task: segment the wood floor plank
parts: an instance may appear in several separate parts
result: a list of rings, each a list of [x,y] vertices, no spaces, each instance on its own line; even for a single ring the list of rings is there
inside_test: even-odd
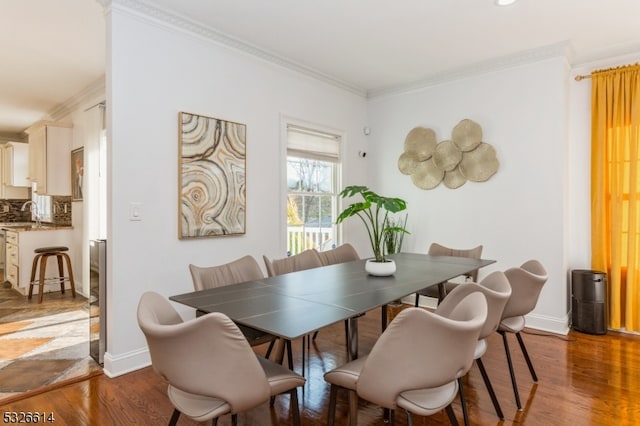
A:
[[[501,337],[497,334],[489,339],[489,347],[483,359],[506,417],[504,423],[498,420],[477,367],[473,367],[463,381],[472,425],[529,425],[578,426],[631,425],[640,424],[640,386],[640,336],[610,332],[603,336],[588,335],[572,331],[567,337],[531,331],[523,336],[539,377],[539,383],[533,383],[515,338],[509,340],[524,411],[517,411],[514,399]],[[81,425],[162,425],[168,423],[173,408],[166,395],[166,386],[150,367],[115,378],[101,375],[0,407],[0,411],[52,411],[57,420],[56,424]],[[341,323],[322,330],[312,346],[306,374],[307,384],[298,392],[304,425],[325,425],[328,407],[328,387],[323,379],[323,373],[345,362],[344,329]],[[290,425],[289,396],[279,396],[273,409],[266,404],[238,416],[240,425]],[[379,334],[379,312],[371,312],[360,320],[361,353],[369,351]],[[361,400],[359,404],[359,425],[383,425],[382,411],[379,407]],[[414,417],[414,425],[448,425],[449,421],[443,412],[428,418]],[[336,425],[347,425],[347,396],[339,394]],[[294,342],[296,369],[300,369],[300,342]],[[406,425],[406,415],[399,411],[396,416],[398,426]],[[181,416],[178,425],[195,425],[200,424]],[[462,419],[460,404],[457,399],[453,407],[461,423]],[[230,416],[224,416],[218,423],[223,426],[230,425]],[[267,348],[261,347],[256,350],[261,353]]]

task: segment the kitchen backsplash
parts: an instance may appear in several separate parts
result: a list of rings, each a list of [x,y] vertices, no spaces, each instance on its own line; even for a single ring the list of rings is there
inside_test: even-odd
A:
[[[30,201],[27,199],[2,199],[0,202],[0,223],[19,222],[27,222],[31,221],[31,214],[29,208],[24,211],[21,210],[25,202]],[[52,196],[52,224],[62,226],[70,226],[72,223],[72,200],[71,196]]]

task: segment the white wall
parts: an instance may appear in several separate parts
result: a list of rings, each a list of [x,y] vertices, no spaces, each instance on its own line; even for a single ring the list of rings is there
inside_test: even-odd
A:
[[[553,57],[536,62],[456,80],[407,93],[380,97],[369,101],[370,146],[370,168],[377,171],[372,177],[371,185],[384,194],[398,196],[408,201],[410,235],[406,236],[404,251],[426,252],[431,242],[438,242],[451,247],[470,248],[479,244],[484,244],[483,257],[497,260],[497,264],[481,269],[480,278],[494,269],[503,270],[532,258],[539,259],[548,270],[550,277],[542,293],[539,304],[529,321],[530,325],[559,332],[567,331],[567,284],[566,280],[568,235],[567,220],[568,85],[569,77],[567,61],[562,57]],[[422,126],[434,129],[439,141],[450,139],[453,127],[464,118],[472,119],[482,126],[484,140],[496,148],[500,164],[499,172],[484,183],[468,182],[458,189],[448,189],[443,184],[431,190],[422,190],[413,185],[409,176],[402,175],[397,169],[397,159],[402,152],[405,136],[413,127]]]
[[[560,332],[567,331],[569,269],[590,267],[588,192],[589,131],[588,82],[574,83],[565,57],[552,57],[498,71],[462,78],[407,93],[381,96],[367,101],[362,97],[170,27],[161,22],[129,11],[117,1],[107,13],[107,84],[109,156],[109,205],[108,352],[105,358],[105,372],[112,377],[148,364],[147,346],[136,324],[135,311],[141,293],[152,289],[168,296],[192,290],[187,264],[219,264],[245,254],[279,256],[284,253],[282,174],[284,153],[281,141],[282,117],[291,117],[343,132],[345,144],[343,184],[367,184],[384,194],[404,197],[409,203],[409,229],[413,233],[404,240],[408,251],[425,252],[432,241],[462,248],[484,244],[484,256],[499,261],[481,273],[515,266],[532,257],[542,261],[551,274],[535,312],[527,319],[530,326]],[[194,240],[178,240],[178,194],[178,111],[186,111],[247,124],[247,231],[246,235]],[[417,125],[434,128],[440,140],[449,138],[452,127],[466,117],[481,123],[486,141],[496,147],[501,164],[499,172],[486,183],[468,183],[455,191],[442,186],[428,192],[417,188],[395,166],[407,132]],[[361,228],[347,222],[345,236],[365,256],[369,250]],[[142,202],[142,222],[129,221],[129,203]],[[356,156],[360,149],[368,153],[366,160]],[[363,136],[363,126],[371,127],[371,135]]]
[[[107,86],[110,194],[108,245],[108,352],[105,357],[105,373],[112,376],[143,366],[148,360],[144,338],[136,323],[136,306],[143,291],[152,290],[168,296],[193,290],[187,264],[211,265],[225,262],[249,253],[260,260],[263,254],[280,257],[285,253],[283,223],[284,194],[281,189],[284,150],[281,144],[281,117],[286,116],[308,121],[344,132],[345,148],[345,184],[363,182],[366,177],[366,167],[355,167],[357,152],[364,143],[363,128],[366,123],[366,100],[361,97],[242,53],[228,49],[129,12],[125,7],[114,3],[107,17],[108,63]],[[185,111],[247,124],[247,218],[245,235],[188,240],[178,240],[178,111]],[[133,202],[142,203],[142,221],[129,221],[129,205]],[[191,310],[185,307],[175,306],[186,312]]]

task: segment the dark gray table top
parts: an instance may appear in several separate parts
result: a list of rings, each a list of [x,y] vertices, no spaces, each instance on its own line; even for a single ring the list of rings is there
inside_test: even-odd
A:
[[[173,296],[169,299],[205,312],[222,312],[237,322],[288,339],[294,339],[324,327],[376,308],[425,288],[493,263],[493,260],[402,253],[391,256],[396,261],[397,269],[394,275],[389,277],[376,277],[367,274],[364,269],[364,260],[343,263],[237,284]]]

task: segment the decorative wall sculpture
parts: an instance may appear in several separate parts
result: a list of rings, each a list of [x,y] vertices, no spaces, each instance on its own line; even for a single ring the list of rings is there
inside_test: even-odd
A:
[[[238,234],[245,234],[246,198],[246,180],[245,176],[246,158],[246,125],[188,113],[179,112],[179,150],[180,154],[179,175],[179,238],[191,238]]]
[[[452,131],[451,140],[446,140],[438,143],[435,132],[431,129],[422,127],[416,127],[409,132],[405,138],[404,149],[398,160],[398,167],[401,173],[409,175],[416,186],[422,189],[433,189],[442,182],[449,188],[455,189],[463,185],[466,181],[481,182],[488,180],[499,169],[499,163],[495,149],[489,144],[482,141],[482,130],[479,124],[469,119],[464,119],[457,124]]]

